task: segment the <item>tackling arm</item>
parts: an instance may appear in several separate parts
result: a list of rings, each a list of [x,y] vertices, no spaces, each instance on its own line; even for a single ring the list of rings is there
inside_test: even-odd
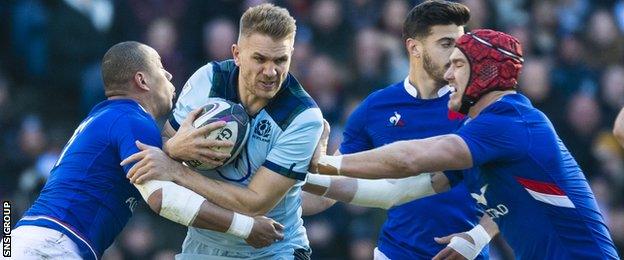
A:
[[[369,179],[390,178],[399,178],[411,176],[426,172],[433,172],[447,170],[458,170],[472,167],[472,156],[466,144],[460,136],[450,134],[431,138],[397,142],[371,150],[348,155],[334,156],[322,156],[311,164],[316,164],[319,173],[333,175],[338,174],[353,177]]]
[[[446,191],[450,188],[449,181],[443,173],[431,173],[400,179],[381,179],[375,180],[359,179],[340,176],[327,176],[315,174],[308,174],[307,182],[303,189],[317,195],[360,206],[381,208],[386,209],[409,202],[410,201]]]
[[[231,234],[246,240],[247,243],[257,248],[267,246],[273,243],[274,241],[283,239],[283,226],[273,220],[263,217],[252,218],[241,214],[224,209],[213,204],[197,194],[170,181],[151,180],[143,184],[135,184],[141,195],[153,211],[170,220],[183,225],[196,227]]]
[[[295,180],[281,175],[270,170],[264,167],[260,167],[249,184],[247,188],[237,186],[224,182],[208,178],[186,167],[182,166],[182,173],[174,175],[174,181],[200,194],[216,204],[235,211],[255,216],[264,214],[271,210],[283,197],[290,188],[295,184]]]

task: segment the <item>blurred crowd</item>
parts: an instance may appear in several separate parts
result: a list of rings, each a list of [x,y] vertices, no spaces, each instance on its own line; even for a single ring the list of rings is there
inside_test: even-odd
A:
[[[2,0],[0,7],[0,73],[0,198],[12,200],[15,221],[31,203],[44,183],[62,148],[74,129],[94,104],[104,99],[99,64],[107,48],[120,41],[133,40],[148,44],[160,53],[165,68],[174,75],[173,82],[179,92],[187,78],[198,68],[209,61],[231,58],[230,46],[236,41],[239,17],[246,8],[263,1],[197,0]],[[617,112],[624,106],[624,0],[591,1],[587,0],[464,0],[472,15],[467,29],[490,28],[505,31],[519,38],[524,48],[525,62],[519,88],[540,109],[546,113],[586,174],[621,255],[624,249],[624,150],[610,133]],[[352,110],[368,93],[404,79],[408,72],[408,61],[401,38],[402,25],[405,15],[418,1],[396,0],[381,1],[369,0],[280,0],[273,3],[287,8],[296,19],[298,28],[291,71],[315,99],[332,126],[331,149],[336,149],[341,139],[341,127]],[[339,203],[322,214],[304,218],[315,259],[371,259],[380,225],[385,217],[384,211],[350,206]],[[105,255],[106,259],[171,259],[179,249],[185,234],[185,228],[156,216],[144,205]],[[504,251],[494,250],[493,257],[505,257]]]

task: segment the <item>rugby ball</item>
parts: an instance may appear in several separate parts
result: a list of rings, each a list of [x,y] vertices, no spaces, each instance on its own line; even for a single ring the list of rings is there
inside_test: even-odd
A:
[[[212,98],[208,104],[204,106],[198,117],[193,123],[194,128],[198,128],[216,121],[225,121],[226,125],[209,133],[205,138],[212,140],[225,140],[234,143],[233,147],[222,147],[211,149],[223,153],[228,153],[232,156],[226,160],[223,165],[233,162],[245,146],[250,129],[250,119],[243,106],[239,104],[223,99],[217,98]],[[190,167],[200,171],[213,169],[219,166],[208,163],[204,163],[195,160],[185,162]]]

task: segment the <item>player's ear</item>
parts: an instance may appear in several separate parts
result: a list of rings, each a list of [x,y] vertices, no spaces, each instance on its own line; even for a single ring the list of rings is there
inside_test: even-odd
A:
[[[234,45],[233,43],[231,49],[234,61],[237,66],[240,66],[240,50],[238,44],[235,43]]]
[[[147,84],[148,79],[147,78],[147,74],[143,72],[139,71],[140,72],[135,73],[133,80],[134,84],[138,87],[143,90],[148,90],[150,89]]]
[[[406,48],[408,52],[409,56],[416,58],[420,58],[422,51],[422,45],[419,41],[412,38],[408,38],[405,42]]]

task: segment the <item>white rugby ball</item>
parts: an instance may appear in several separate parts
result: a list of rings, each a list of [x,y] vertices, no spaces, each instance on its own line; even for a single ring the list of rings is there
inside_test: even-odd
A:
[[[209,133],[206,138],[212,140],[227,140],[235,144],[231,147],[225,147],[213,148],[212,150],[223,153],[227,153],[231,155],[222,165],[226,165],[234,161],[245,146],[250,129],[250,119],[243,106],[239,104],[223,99],[217,98],[212,98],[208,104],[203,107],[202,111],[198,117],[193,123],[194,128],[198,128],[216,121],[225,121],[226,125]],[[186,164],[190,167],[201,171],[213,169],[219,166],[208,163],[203,163],[199,161],[187,161]]]

